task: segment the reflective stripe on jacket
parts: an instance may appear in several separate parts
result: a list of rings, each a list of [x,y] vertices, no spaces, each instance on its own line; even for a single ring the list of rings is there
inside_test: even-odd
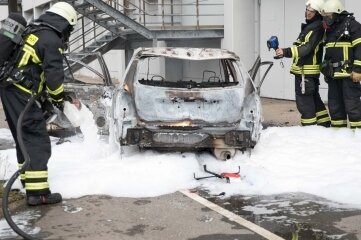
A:
[[[302,25],[302,30],[293,46],[290,48],[285,49],[285,57],[289,57],[293,59],[293,63],[290,70],[291,74],[299,75],[303,74],[312,77],[318,78],[320,73],[320,68],[319,66],[322,60],[323,50],[322,45],[322,41],[324,33],[322,26],[321,16],[316,16],[312,22],[308,23]]]
[[[63,64],[63,44],[59,34],[50,28],[43,28],[38,31],[31,33],[26,37],[26,41],[21,50],[22,51],[20,59],[18,62],[17,68],[21,71],[24,76],[32,81],[32,86],[30,90],[23,85],[19,84],[13,84],[21,90],[31,94],[32,92],[39,93],[46,89],[53,101],[63,101],[63,94],[64,88],[63,83],[64,79]]]
[[[334,78],[341,78],[350,77],[350,73],[353,71],[361,73],[361,25],[348,13],[344,14],[340,14],[338,17],[338,21],[331,26],[331,29],[326,32],[325,47],[326,50],[325,55],[325,60],[329,60],[333,63],[338,63],[346,61],[346,64],[343,64],[338,67],[334,68]]]

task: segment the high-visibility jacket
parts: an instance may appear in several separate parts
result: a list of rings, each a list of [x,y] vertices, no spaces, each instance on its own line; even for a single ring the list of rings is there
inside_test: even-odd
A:
[[[30,93],[39,93],[45,90],[47,91],[54,102],[59,102],[63,101],[64,88],[63,83],[64,79],[63,60],[64,43],[62,37],[62,32],[68,25],[66,21],[58,22],[60,21],[51,22],[52,18],[48,18],[45,13],[39,20],[40,30],[31,33],[25,37],[25,43],[21,49],[20,57],[17,66],[18,69],[26,79],[27,84],[19,83],[15,83],[14,85],[23,91]],[[29,84],[29,79],[31,83],[31,87]]]
[[[327,31],[325,42],[325,46],[326,50],[325,55],[325,60],[330,60],[334,67],[334,78],[341,78],[350,77],[350,73],[353,71],[356,72],[361,73],[361,26],[359,22],[357,22],[351,14],[347,12],[342,12],[344,13],[339,14],[335,22]]]
[[[323,53],[322,42],[324,31],[322,24],[322,19],[320,15],[318,15],[312,20],[302,24],[300,33],[297,39],[294,43],[292,47],[284,49],[284,57],[293,58],[293,63],[290,72],[295,75],[306,75],[312,77],[318,78],[320,74],[320,70],[319,66],[322,60]]]

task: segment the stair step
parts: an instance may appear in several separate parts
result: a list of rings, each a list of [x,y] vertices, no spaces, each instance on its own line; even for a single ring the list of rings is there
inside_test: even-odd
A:
[[[84,3],[76,5],[75,6],[76,9],[83,9],[84,10],[90,6],[92,6],[90,3],[86,2],[84,2]]]
[[[111,21],[116,20],[112,17],[105,17],[103,18],[97,18],[96,21],[103,22]]]
[[[87,11],[86,10],[85,15],[96,15],[100,13],[104,13],[102,10],[98,9],[93,9],[89,11]]]
[[[109,22],[108,21],[107,26],[111,28],[112,27],[117,28],[121,27],[125,27],[125,25],[124,24],[120,22],[117,22],[113,23]]]

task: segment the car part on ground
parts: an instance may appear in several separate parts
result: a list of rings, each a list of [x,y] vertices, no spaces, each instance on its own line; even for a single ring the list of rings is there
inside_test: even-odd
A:
[[[249,73],[240,62],[238,56],[232,52],[220,49],[174,48],[139,48],[135,52],[118,87],[114,90],[111,114],[114,125],[114,134],[120,145],[137,145],[141,148],[150,148],[160,150],[200,150],[207,149],[212,150],[217,158],[226,160],[232,158],[237,148],[242,150],[254,147],[259,138],[261,127],[262,113],[259,90],[265,76],[258,82],[253,81],[261,65],[269,64],[268,72],[273,62],[261,62],[259,57]]]
[[[205,179],[212,178],[226,179],[227,183],[230,183],[232,179],[232,181],[236,180],[240,180],[241,176],[240,175],[240,166],[238,167],[238,171],[236,172],[223,172],[219,174],[212,171],[208,170],[206,165],[203,165],[204,172],[205,172],[211,175],[200,177],[196,177],[194,172],[194,179],[199,180]]]

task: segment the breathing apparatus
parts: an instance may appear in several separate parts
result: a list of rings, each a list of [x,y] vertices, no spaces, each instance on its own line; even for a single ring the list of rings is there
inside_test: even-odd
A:
[[[16,44],[20,44],[22,40],[22,35],[25,30],[26,21],[25,24],[25,25],[9,17],[1,21],[1,23],[0,34],[1,34],[7,37],[13,42]]]

